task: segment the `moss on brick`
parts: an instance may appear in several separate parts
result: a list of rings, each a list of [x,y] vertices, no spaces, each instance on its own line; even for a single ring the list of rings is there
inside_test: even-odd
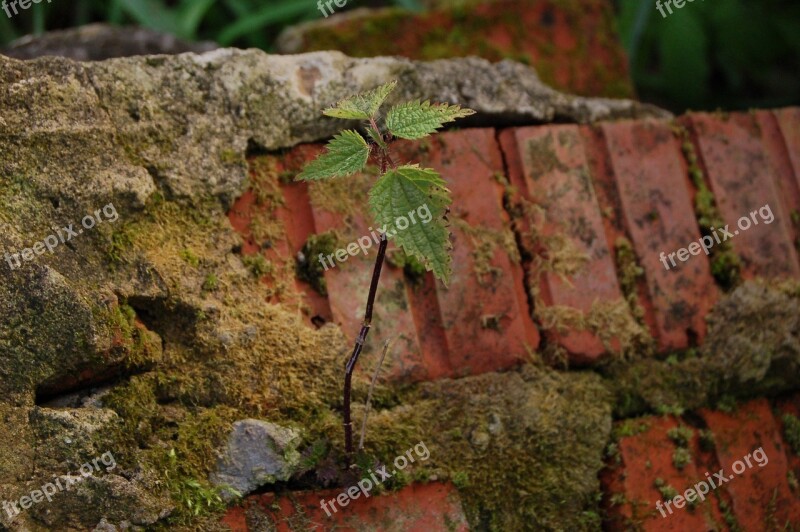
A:
[[[797,372],[800,368],[800,341],[792,331],[797,325],[800,313],[800,290],[796,282],[746,282],[721,299],[707,317],[709,328],[705,342],[700,350],[684,350],[677,356],[662,360],[647,358],[629,363],[611,361],[599,369],[615,397],[615,416],[622,418],[649,413],[678,413],[707,406],[715,407],[724,398],[747,398],[793,390],[800,384]]]
[[[551,2],[578,38],[577,45],[569,49],[551,45],[554,33],[550,28],[543,28],[539,34],[531,34],[530,27],[517,11],[518,3],[508,3],[463,9],[455,8],[419,15],[396,9],[386,9],[346,20],[332,26],[328,24],[315,25],[303,31],[302,51],[338,50],[355,57],[398,55],[426,61],[456,57],[478,56],[494,62],[509,59],[535,67],[540,78],[548,85],[577,94],[623,98],[634,96],[633,85],[627,73],[624,54],[618,42],[612,8],[600,2],[589,7],[571,2]],[[591,76],[586,76],[578,69],[573,70],[565,80],[556,75],[558,65],[591,65]],[[604,31],[586,35],[581,23],[589,17],[598,18]],[[498,43],[485,37],[489,30],[502,25],[509,43]]]
[[[800,418],[788,413],[783,415],[782,419],[784,428],[784,433],[786,440],[796,455],[800,456]]]
[[[694,208],[702,236],[711,236],[714,228],[724,228],[725,224],[718,210],[714,196],[707,184],[697,156],[697,150],[687,129],[679,124],[673,123],[673,134],[679,139],[684,156],[688,166],[689,176],[695,188]],[[714,278],[724,289],[728,290],[741,283],[741,260],[733,249],[732,243],[726,240],[713,246],[710,253],[711,274]]]
[[[308,283],[320,294],[324,296],[327,295],[327,285],[323,274],[325,269],[321,261],[320,256],[325,257],[332,254],[336,251],[338,245],[339,239],[335,232],[328,231],[323,233],[309,236],[301,251],[296,261],[296,272],[297,278]]]

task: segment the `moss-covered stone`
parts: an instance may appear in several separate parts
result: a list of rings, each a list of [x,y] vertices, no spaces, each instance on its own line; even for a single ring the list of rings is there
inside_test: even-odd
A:
[[[422,466],[430,471],[429,476],[451,479],[460,490],[472,527],[502,530],[557,528],[580,530],[589,529],[597,510],[598,481],[597,474],[602,465],[603,451],[611,430],[609,397],[595,375],[562,373],[529,365],[516,372],[486,375],[451,381],[423,384],[406,396],[401,406],[375,413],[371,418],[366,448],[386,464],[413,442],[424,441],[432,456]]]
[[[800,288],[793,282],[771,284],[760,282],[751,282],[743,284],[721,299],[708,317],[709,329],[705,343],[699,351],[690,350],[677,357],[660,360],[649,358],[629,364],[613,362],[600,369],[615,397],[615,416],[624,418],[647,412],[681,412],[707,406],[720,406],[718,402],[731,398],[747,398],[797,389],[800,385],[797,369],[800,365],[800,316]]]

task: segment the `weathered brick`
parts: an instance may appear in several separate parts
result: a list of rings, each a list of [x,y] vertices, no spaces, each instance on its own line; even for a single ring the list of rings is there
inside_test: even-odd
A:
[[[294,276],[294,260],[310,235],[315,232],[308,201],[307,186],[303,183],[281,183],[280,175],[297,169],[300,161],[313,158],[319,150],[318,146],[305,145],[295,148],[288,157],[269,156],[257,157],[250,160],[250,175],[251,187],[235,201],[228,214],[232,227],[243,236],[242,255],[248,256],[260,253],[274,265],[273,272],[264,276],[263,281],[277,290],[271,301],[304,307],[304,315],[308,322],[331,321],[331,312],[327,300],[308,285]],[[279,228],[277,238],[259,242],[254,235],[253,224],[256,217],[267,217]],[[262,205],[258,200],[261,194],[269,197]],[[288,290],[281,291],[276,288],[286,284]]]
[[[447,182],[453,197],[450,228],[453,234],[453,273],[449,288],[437,282],[436,289],[453,375],[474,374],[507,368],[526,359],[528,351],[537,347],[539,342],[538,332],[529,315],[514,236],[509,226],[510,222],[502,204],[503,188],[496,178],[504,172],[502,158],[493,129],[468,129],[460,131],[443,133],[424,143],[406,143],[400,148],[403,160],[418,159],[425,166],[437,168]]]
[[[503,0],[475,5],[418,13],[409,13],[395,10],[363,13],[333,18],[292,30],[277,41],[282,54],[335,49],[354,57],[396,55],[423,60],[476,56],[495,61],[512,58],[532,65],[545,83],[570,93],[592,96],[633,97],[634,93],[625,55],[613,25],[613,5],[606,0],[579,0],[568,5],[552,0]]]
[[[605,137],[626,226],[640,263],[643,267],[656,323],[655,333],[661,350],[687,348],[695,337],[701,343],[706,331],[705,316],[719,295],[711,276],[708,258],[702,252],[697,256],[690,256],[686,262],[675,261],[677,266],[672,266],[666,256],[699,240],[700,235],[692,205],[691,196],[679,147],[666,123],[651,121],[625,121],[601,126]],[[666,269],[661,260],[666,261],[670,269]],[[663,251],[665,258],[659,259]]]
[[[524,199],[541,207],[544,211],[543,222],[538,232],[543,240],[558,236],[568,239],[575,251],[586,256],[587,263],[577,274],[565,279],[558,273],[546,271],[529,282],[539,284],[541,296],[545,305],[570,307],[587,314],[597,302],[623,302],[611,253],[605,237],[605,231],[587,162],[582,136],[577,126],[523,127],[504,131],[500,138],[505,153],[516,152],[509,160],[509,179]],[[570,330],[564,335],[552,330],[547,334],[570,353],[570,361],[579,364],[593,361],[607,350],[599,338],[586,330]],[[528,250],[532,255],[537,250]]]
[[[313,529],[347,531],[381,530],[389,532],[414,531],[465,531],[469,530],[460,500],[455,489],[448,483],[412,484],[399,491],[379,496],[370,495],[366,500],[359,492],[358,497],[349,501],[346,507],[338,507],[334,513],[328,503],[328,515],[321,506],[321,500],[330,501],[345,490],[327,490],[311,492],[292,492],[286,496],[276,496],[272,493],[248,497],[241,506],[230,509],[222,520],[222,524],[228,526],[234,532],[254,532],[267,529],[282,532]],[[272,525],[276,528],[264,528]]]
[[[800,153],[793,153],[792,150],[800,152],[800,133],[797,137],[798,144],[791,146],[790,139],[783,134],[781,124],[778,119],[785,112],[790,118],[792,109],[777,111],[758,111],[754,112],[762,138],[765,156],[774,172],[774,176],[779,198],[783,203],[783,212],[788,213],[788,225],[790,236],[796,251],[800,254],[800,182],[794,169],[792,157],[800,157]],[[794,118],[800,120],[800,108]],[[800,129],[799,125],[795,128]]]
[[[796,425],[789,425],[783,417],[789,415],[800,420],[800,392],[795,394],[782,398],[776,402],[776,412],[778,416],[778,425],[783,441],[783,445],[791,471],[790,482],[790,487],[795,495],[800,497],[800,433],[798,433]]]
[[[730,479],[721,485],[731,496],[735,517],[745,530],[783,529],[785,523],[800,524],[800,500],[791,491],[787,478],[789,468],[778,426],[766,399],[758,399],[742,405],[732,414],[705,410],[699,412],[714,435],[717,459],[725,477]],[[755,459],[748,457],[760,447],[769,460],[761,467]],[[747,467],[747,458],[753,467]]]
[[[609,529],[665,530],[714,530],[721,521],[721,515],[715,496],[709,495],[702,501],[697,498],[695,508],[686,507],[678,508],[672,503],[666,506],[665,501],[679,494],[684,494],[705,477],[692,460],[680,468],[676,467],[676,451],[680,448],[675,440],[670,438],[670,431],[684,425],[672,416],[631,419],[617,424],[617,431],[621,433],[618,443],[618,459],[612,456],[610,465],[601,477],[605,492],[604,506],[608,509]],[[695,457],[699,446],[697,432],[692,430],[692,436],[685,447]],[[662,501],[662,508],[657,508],[656,501]]]
[[[755,117],[749,114],[735,113],[724,119],[712,114],[698,113],[684,116],[681,120],[690,127],[696,140],[700,157],[722,218],[730,227],[730,232],[735,235],[730,241],[743,263],[742,274],[745,279],[758,276],[771,277],[800,277],[800,265],[793,243],[790,213],[786,212],[776,181],[776,170],[766,153],[764,139]],[[767,204],[774,216],[774,221],[767,225],[756,211]]]
[[[791,160],[794,172],[794,176],[798,187],[800,187],[800,107],[791,107],[773,111],[782,133],[789,156]]]
[[[341,236],[339,244],[341,250],[357,250],[354,256],[343,251],[339,256],[347,256],[345,261],[333,260],[334,266],[324,271],[333,318],[350,341],[354,341],[361,328],[378,249],[376,241],[377,230],[368,223],[370,216],[365,198],[374,178],[364,175],[342,178],[328,182],[311,184],[310,191],[314,219],[317,232],[335,231]],[[385,341],[391,339],[393,344],[386,357],[382,373],[392,380],[423,380],[429,378],[423,359],[420,340],[417,334],[403,271],[384,262],[373,311],[371,330],[363,352],[364,359],[377,358]],[[364,247],[370,246],[366,255],[354,243],[360,238],[370,239],[370,243],[363,239]],[[395,248],[390,241],[389,249]]]
[[[619,268],[622,261],[626,268],[630,267],[626,261],[632,260],[616,256],[621,252],[628,253],[632,244],[626,229],[622,206],[605,139],[601,126],[581,127],[587,160],[593,180],[595,192],[602,215],[603,224],[615,265]],[[628,279],[620,279],[620,286],[626,298],[630,298],[630,302],[636,304],[642,314],[641,318],[648,331],[657,331],[655,311],[650,299],[647,282],[643,274],[631,276],[633,272],[628,270]],[[632,259],[638,263],[630,266],[639,266],[635,253]],[[623,281],[629,283],[628,287],[623,286]]]

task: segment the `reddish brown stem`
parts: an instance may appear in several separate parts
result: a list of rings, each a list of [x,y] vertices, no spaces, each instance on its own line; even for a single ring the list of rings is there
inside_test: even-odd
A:
[[[363,323],[359,334],[356,340],[353,352],[347,363],[346,368],[344,387],[344,418],[343,422],[345,435],[345,448],[349,467],[352,463],[353,446],[351,412],[351,384],[353,371],[363,347],[371,325],[374,302],[388,242],[385,234],[381,233],[379,249],[375,264]],[[385,157],[381,165],[385,166]]]

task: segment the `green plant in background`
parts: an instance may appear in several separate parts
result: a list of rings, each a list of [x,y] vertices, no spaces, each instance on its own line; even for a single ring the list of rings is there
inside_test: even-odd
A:
[[[630,57],[632,76],[641,98],[678,112],[690,109],[773,107],[800,103],[800,4],[795,0],[719,0],[690,2],[663,19],[652,0],[612,0],[617,7],[617,20],[623,43]],[[322,17],[313,0],[280,0],[265,2],[258,0],[71,0],[63,2],[40,2],[11,19],[0,13],[0,47],[20,36],[102,21],[114,24],[134,24],[172,34],[186,40],[213,40],[223,46],[253,47],[271,51],[275,37],[286,26]],[[419,11],[423,5],[422,0],[361,0],[348,3],[342,11],[358,7],[396,6]]]
[[[376,226],[380,228],[380,243],[369,293],[364,320],[352,354],[346,366],[344,390],[344,417],[345,445],[348,461],[352,460],[353,449],[350,410],[350,397],[352,373],[365,342],[372,321],[372,310],[389,237],[393,238],[409,257],[415,258],[446,285],[451,274],[450,235],[445,218],[451,199],[450,192],[437,171],[414,164],[395,165],[388,146],[394,138],[417,140],[433,134],[446,123],[474,114],[473,110],[454,105],[415,101],[398,104],[388,110],[382,125],[378,124],[379,110],[396,85],[395,81],[345,99],[322,113],[333,118],[363,121],[365,136],[353,129],[344,130],[327,144],[327,150],[305,167],[295,180],[319,181],[345,177],[361,171],[371,158],[379,164],[380,172],[379,177],[370,190],[368,202]],[[423,208],[429,212],[429,223],[413,223],[395,231],[395,221]]]
[[[222,46],[233,46],[254,47],[269,50],[276,35],[285,26],[322,17],[313,2],[301,0],[281,0],[265,2],[258,0],[73,0],[65,2],[39,3],[10,20],[0,11],[0,46],[28,33],[39,34],[49,30],[78,26],[94,22],[106,22],[117,25],[133,24],[174,35],[182,39],[191,41],[207,39],[215,41]],[[421,8],[418,0],[393,0],[384,3],[414,10]]]
[[[679,112],[689,109],[740,109],[757,106],[780,106],[797,103],[800,92],[800,3],[790,0],[721,0],[687,3],[664,18],[657,10],[654,1],[632,0],[615,0],[618,8],[618,22],[623,43],[630,57],[632,74],[640,97]]]

